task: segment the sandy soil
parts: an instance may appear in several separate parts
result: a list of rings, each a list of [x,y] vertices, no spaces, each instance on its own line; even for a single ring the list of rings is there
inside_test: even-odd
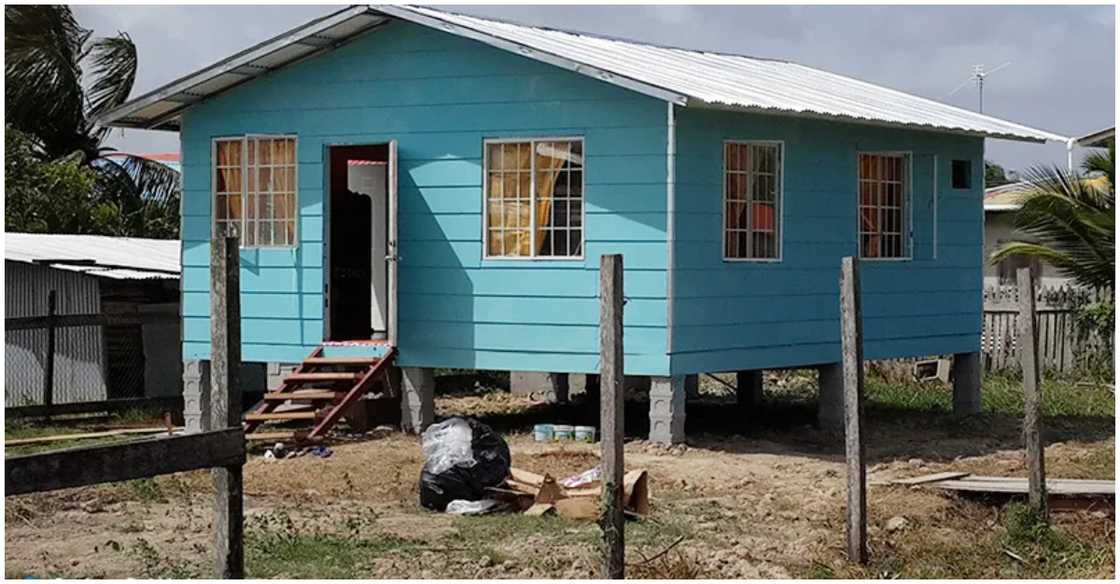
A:
[[[743,435],[690,435],[688,444],[666,449],[636,438],[626,443],[626,466],[649,470],[654,511],[629,541],[635,575],[657,564],[660,568],[646,575],[700,575],[722,578],[780,578],[804,576],[813,565],[842,565],[844,471],[839,441],[810,427],[785,425]],[[418,475],[422,460],[418,438],[382,429],[357,441],[336,443],[333,457],[268,461],[255,454],[244,469],[248,530],[278,521],[295,522],[303,532],[316,529],[351,529],[364,537],[391,536],[408,540],[398,550],[389,545],[363,559],[360,574],[366,577],[594,577],[596,526],[547,519],[504,522],[500,519],[456,518],[430,513],[418,507]],[[190,473],[161,478],[152,485],[109,485],[7,499],[5,546],[6,575],[122,577],[192,575],[191,570],[205,570],[208,546],[207,473]],[[871,482],[960,468],[995,475],[1023,475],[1022,456],[1005,431],[973,432],[910,424],[872,426],[869,448]],[[999,506],[960,500],[928,490],[873,485],[870,491],[871,553],[888,554],[912,538],[952,545],[999,530]],[[506,433],[515,466],[563,477],[597,465],[597,445],[536,443],[525,433]],[[441,399],[438,410],[493,414],[496,428],[505,425],[501,416],[537,407],[504,394]],[[1053,443],[1046,452],[1058,470],[1069,461],[1115,447],[1112,436]],[[1060,520],[1106,530],[1113,520],[1108,512],[1090,511]],[[680,539],[672,552],[649,564],[641,562]],[[886,523],[897,516],[905,519],[905,528],[887,530]]]

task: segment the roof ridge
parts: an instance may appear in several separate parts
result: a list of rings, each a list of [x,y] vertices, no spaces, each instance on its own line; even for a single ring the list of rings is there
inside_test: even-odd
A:
[[[592,38],[635,45],[672,50],[711,55],[743,58],[761,61],[796,64],[796,62],[791,60],[714,50],[692,48],[651,42],[637,39],[611,35],[529,24],[497,18],[480,16],[448,10],[444,10],[422,5],[414,5],[408,4],[399,7],[412,10],[416,9],[438,13],[481,20],[489,22],[524,27],[539,30]]]

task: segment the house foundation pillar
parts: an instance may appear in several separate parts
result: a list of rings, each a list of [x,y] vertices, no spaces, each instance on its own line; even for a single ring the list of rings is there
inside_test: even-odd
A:
[[[982,374],[981,357],[979,351],[969,353],[959,353],[954,355],[951,368],[951,374],[953,382],[953,411],[955,415],[966,415],[979,413],[981,409],[981,392]]]
[[[272,362],[266,363],[265,378],[266,390],[273,390],[278,388],[283,382],[286,377],[293,373],[300,364]]]
[[[413,433],[420,433],[434,422],[434,406],[435,378],[433,369],[423,368],[402,368],[401,399],[401,427],[404,432]]]
[[[832,432],[843,432],[844,422],[843,375],[841,362],[818,366],[819,391],[818,398],[818,425],[821,430]]]
[[[510,390],[512,395],[533,396],[540,396],[547,401],[555,403],[563,403],[569,400],[569,374],[563,373],[519,372],[515,371],[510,373]]]
[[[208,421],[210,416],[210,393],[211,383],[210,362],[206,360],[191,360],[183,362],[183,416],[186,433],[197,433],[207,430]]]
[[[685,409],[686,401],[685,376],[673,376],[669,377],[652,377],[650,385],[650,429],[649,440],[655,443],[667,445],[682,443],[685,439]]]
[[[744,370],[736,372],[736,392],[737,402],[740,408],[750,413],[756,412],[762,402],[763,382],[763,370]]]

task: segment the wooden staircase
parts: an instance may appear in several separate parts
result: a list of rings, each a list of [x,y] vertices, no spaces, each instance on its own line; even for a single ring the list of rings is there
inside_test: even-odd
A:
[[[368,393],[380,384],[389,392],[392,388],[389,375],[397,350],[392,346],[380,357],[363,356],[355,357],[323,357],[323,347],[318,347],[283,381],[279,387],[265,394],[264,398],[244,415],[244,429],[248,440],[287,440],[299,442],[319,440]],[[270,422],[285,423],[283,430],[263,431],[261,427]],[[304,427],[293,426],[302,422]]]

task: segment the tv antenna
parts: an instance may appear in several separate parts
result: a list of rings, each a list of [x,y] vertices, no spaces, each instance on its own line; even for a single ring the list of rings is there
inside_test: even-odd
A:
[[[949,93],[948,97],[953,96],[969,84],[974,82],[978,90],[978,109],[979,113],[983,113],[983,102],[984,82],[986,77],[1010,65],[1012,62],[1006,62],[986,72],[983,64],[974,65],[972,75],[951,92]]]

